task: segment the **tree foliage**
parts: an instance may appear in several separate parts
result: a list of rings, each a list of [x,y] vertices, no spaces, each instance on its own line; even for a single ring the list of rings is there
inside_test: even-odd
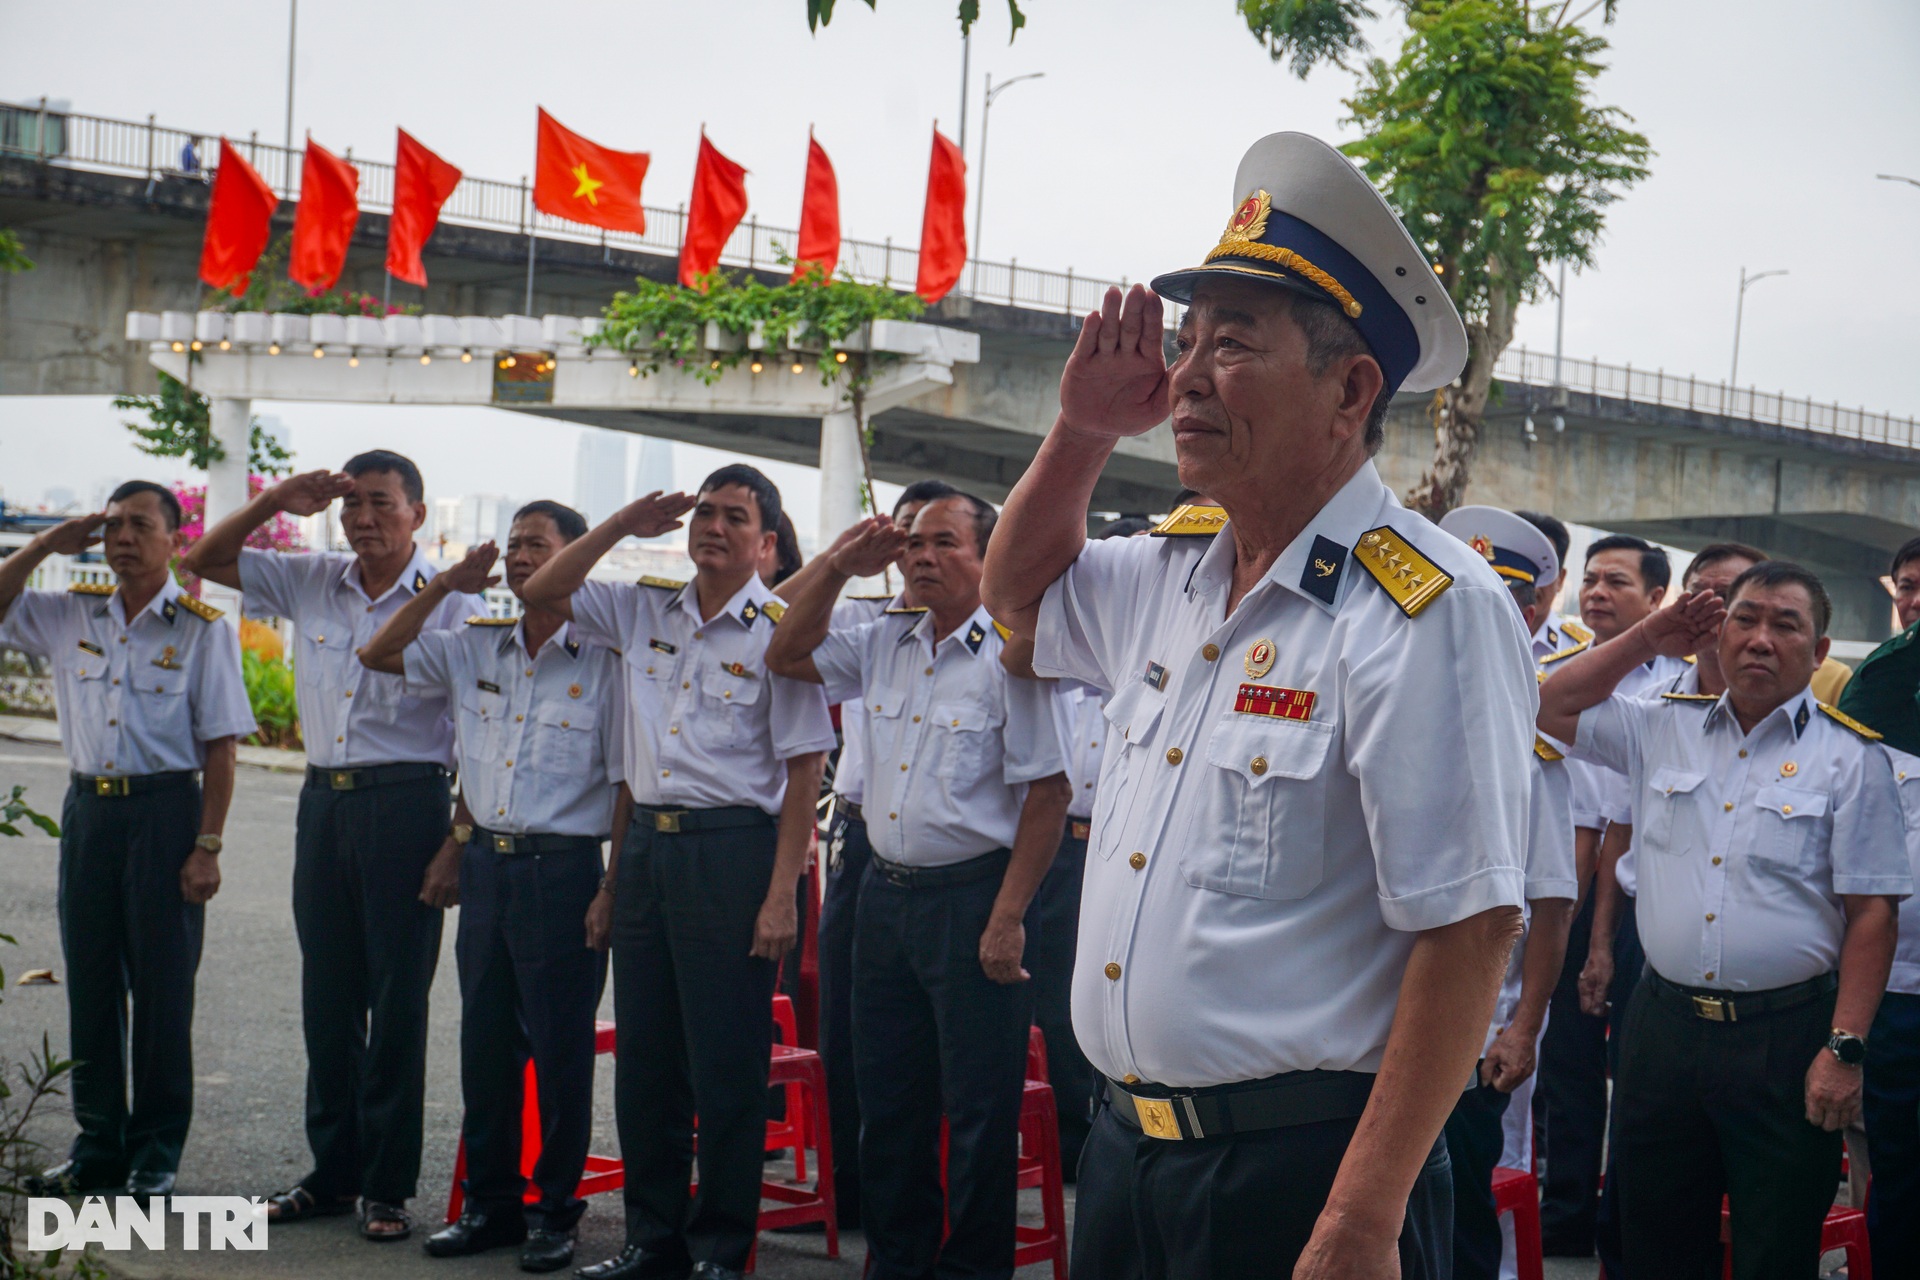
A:
[[[831,22],[836,0],[807,0],[807,14],[810,33]],[[962,33],[967,35],[978,20],[980,11],[980,0],[959,0],[957,14]],[[1025,24],[1026,20],[1017,0],[1007,0],[1012,30],[1010,41]],[[870,9],[877,9],[877,0],[864,0]]]
[[[12,274],[31,269],[35,264],[25,253],[17,233],[10,229],[0,227],[0,274]]]
[[[149,456],[183,458],[194,468],[207,471],[212,462],[225,458],[224,449],[212,434],[208,398],[162,371],[158,396],[118,396],[112,401],[115,408],[142,414],[147,421],[123,420],[123,424],[136,436],[135,447]],[[291,472],[291,454],[254,419],[251,423],[249,470],[254,473],[277,476]]]

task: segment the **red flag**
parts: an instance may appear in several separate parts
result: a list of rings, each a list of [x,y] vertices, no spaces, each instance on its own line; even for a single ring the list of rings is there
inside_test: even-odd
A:
[[[272,189],[248,163],[238,150],[222,135],[220,159],[211,192],[210,206],[199,271],[200,279],[213,288],[229,288],[236,297],[245,292],[252,269],[269,241],[271,216],[279,201]]]
[[[702,131],[689,211],[679,262],[679,281],[683,286],[694,287],[698,277],[714,271],[728,239],[747,211],[748,203],[744,180],[747,171],[712,146]]]
[[[819,264],[824,278],[830,279],[836,267],[841,238],[836,174],[826,152],[810,134],[802,213],[793,279],[798,280],[810,265]]]
[[[359,171],[308,138],[303,166],[301,196],[296,212],[288,270],[289,278],[315,294],[330,288],[341,274],[359,211],[357,200]]]
[[[535,208],[550,215],[605,229],[643,233],[646,227],[640,192],[651,157],[646,153],[619,152],[600,146],[565,128],[541,108],[538,115],[538,142],[533,200]]]
[[[461,170],[436,155],[403,130],[398,130],[393,210],[390,218],[386,270],[396,278],[424,288],[428,281],[421,254],[437,223],[440,210],[462,178]]]
[[[928,305],[937,302],[954,286],[964,269],[967,251],[964,215],[966,165],[959,148],[936,129],[934,133],[915,291]]]

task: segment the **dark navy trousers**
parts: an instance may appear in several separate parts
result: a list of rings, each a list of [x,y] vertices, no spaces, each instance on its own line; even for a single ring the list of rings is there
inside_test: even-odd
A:
[[[855,819],[838,806],[829,831],[827,865],[818,936],[820,1012],[819,1048],[827,1078],[838,1216],[842,1227],[855,1228],[860,1223],[859,1162],[860,1109],[855,1082],[852,1037],[853,958],[856,916],[860,887],[872,854],[864,819]]]
[[[1503,1250],[1503,1236],[1490,1183],[1504,1144],[1503,1120],[1512,1097],[1486,1084],[1477,1083],[1464,1093],[1443,1127],[1453,1173],[1453,1230],[1452,1275],[1455,1280],[1499,1280]]]
[[[1040,1027],[1045,1039],[1049,1080],[1055,1096],[1062,1158],[1067,1180],[1072,1182],[1089,1128],[1097,1076],[1075,1037],[1071,1015],[1071,989],[1088,840],[1073,834],[1074,824],[1086,821],[1070,819],[1057,854],[1036,893],[1029,915],[1026,957],[1034,998],[1033,1022]]]
[[[1920,1276],[1920,995],[1890,992],[1884,996],[1867,1045],[1864,1082],[1865,1117],[1873,1174],[1867,1213],[1876,1276]],[[1920,920],[1910,920],[1911,927],[1920,927]]]

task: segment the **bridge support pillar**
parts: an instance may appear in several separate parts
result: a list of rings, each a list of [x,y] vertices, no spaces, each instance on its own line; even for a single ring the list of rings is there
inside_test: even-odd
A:
[[[210,432],[213,439],[222,449],[224,456],[209,463],[203,525],[207,529],[247,504],[250,454],[251,402],[248,398],[215,397],[210,404]],[[202,597],[210,604],[225,611],[238,625],[240,602],[239,593],[207,581],[202,587]]]
[[[1854,573],[1839,573],[1820,569],[1833,609],[1829,634],[1837,639],[1878,643],[1893,633],[1892,600],[1879,580]]]
[[[851,410],[827,414],[821,421],[819,465],[820,475],[820,510],[817,548],[823,552],[839,534],[863,516],[862,493],[865,479],[857,420]]]

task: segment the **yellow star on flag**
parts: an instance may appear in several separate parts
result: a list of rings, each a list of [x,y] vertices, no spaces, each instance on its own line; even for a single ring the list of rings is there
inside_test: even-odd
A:
[[[579,182],[573,194],[575,198],[585,197],[589,203],[597,207],[598,202],[595,193],[598,188],[604,185],[603,181],[592,178],[589,173],[586,164],[583,162],[570,170]]]

